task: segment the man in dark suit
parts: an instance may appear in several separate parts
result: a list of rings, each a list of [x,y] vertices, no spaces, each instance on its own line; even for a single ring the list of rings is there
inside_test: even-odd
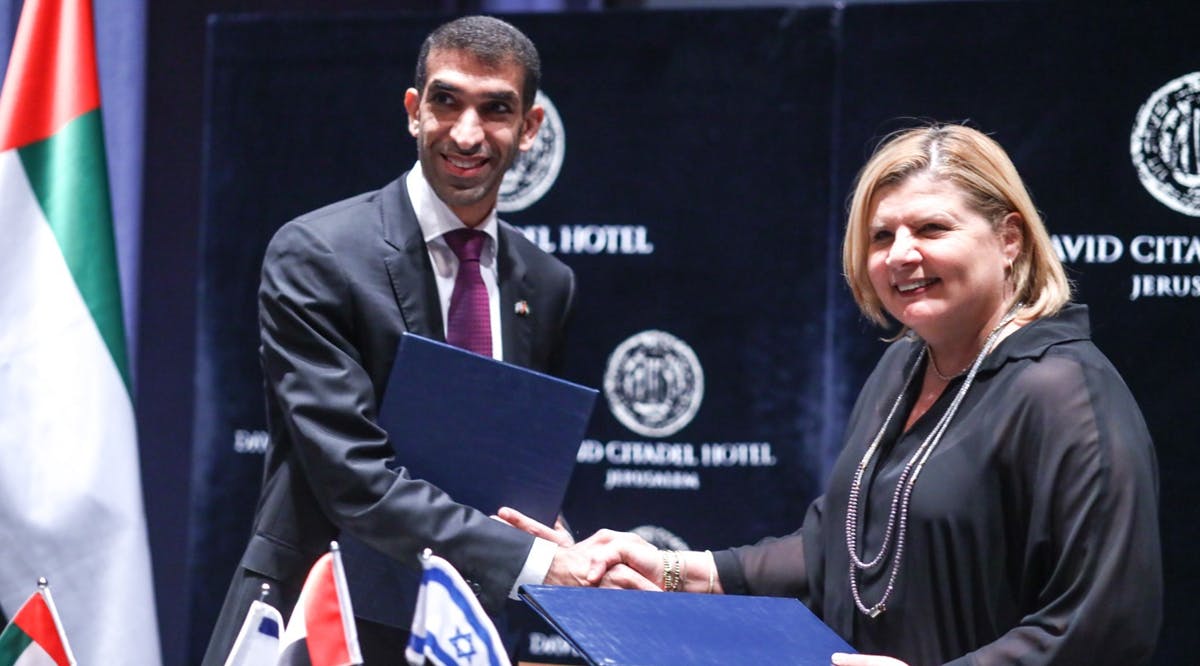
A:
[[[387,467],[393,452],[386,433],[376,423],[378,400],[388,378],[400,335],[406,331],[442,340],[456,308],[459,278],[475,259],[459,259],[455,236],[475,236],[483,251],[471,270],[477,295],[486,291],[477,351],[513,363],[553,373],[559,358],[575,288],[572,270],[496,218],[495,206],[502,177],[519,152],[531,148],[544,111],[533,103],[541,68],[534,45],[512,25],[487,17],[466,17],[440,27],[422,44],[414,86],[405,93],[409,132],[417,139],[418,165],[385,187],[305,214],[282,227],[266,249],[259,295],[261,346],[271,440],[253,531],[210,642],[204,664],[224,663],[249,606],[264,581],[272,586],[271,602],[288,617],[311,565],[339,535],[348,532],[392,558],[418,567],[417,554],[427,546],[451,562],[470,584],[486,608],[496,611],[519,584],[581,582],[588,567],[579,551],[555,546],[453,501],[438,488]],[[358,630],[366,664],[403,662],[404,632],[359,620]]]

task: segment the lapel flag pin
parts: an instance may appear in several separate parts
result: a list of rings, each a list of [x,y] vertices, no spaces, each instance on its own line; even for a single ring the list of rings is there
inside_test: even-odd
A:
[[[514,311],[517,316],[524,317],[530,315],[530,309],[527,300],[520,300],[515,303]]]

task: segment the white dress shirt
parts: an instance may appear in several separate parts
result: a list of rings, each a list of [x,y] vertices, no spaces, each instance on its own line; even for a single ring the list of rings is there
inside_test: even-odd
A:
[[[442,316],[443,330],[446,330],[448,311],[458,269],[459,261],[444,239],[444,233],[466,226],[448,206],[435,194],[425,178],[419,162],[408,173],[405,184],[433,265]],[[488,293],[492,339],[492,357],[503,361],[503,350],[498,282],[497,254],[499,225],[494,207],[485,219],[475,229],[484,232],[489,239],[485,244],[480,257],[480,269],[482,278]],[[516,599],[519,585],[543,583],[556,551],[556,543],[536,537],[526,561],[509,594],[510,598]]]

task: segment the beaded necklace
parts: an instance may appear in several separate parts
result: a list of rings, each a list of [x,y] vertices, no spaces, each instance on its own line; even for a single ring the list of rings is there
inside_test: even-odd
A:
[[[858,555],[859,529],[858,518],[863,476],[900,404],[929,348],[927,344],[923,346],[881,428],[859,463],[850,489],[846,518],[846,543],[850,558],[849,579],[852,595],[859,611],[873,619],[886,610],[886,603],[893,591],[902,558],[912,491],[923,467],[937,445],[973,382],[982,362],[994,347],[1002,330],[1012,321],[1023,304],[1018,302],[991,332],[971,366],[965,380],[948,408],[925,439],[909,459],[902,471],[893,494],[882,544],[876,556],[869,561]],[[879,601],[868,608],[862,599],[858,582],[858,570],[870,570],[880,565],[893,545],[893,533],[895,551],[886,587]]]

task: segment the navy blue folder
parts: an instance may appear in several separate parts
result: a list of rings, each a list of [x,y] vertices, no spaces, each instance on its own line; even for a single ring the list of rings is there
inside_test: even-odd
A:
[[[521,598],[549,622],[591,665],[628,666],[673,664],[705,665],[754,664],[787,664],[793,666],[828,666],[833,652],[855,652],[850,646],[796,599],[783,598],[538,586],[521,586]]]
[[[598,391],[534,371],[498,361],[406,332],[402,337],[379,411],[379,425],[387,431],[395,453],[395,467],[404,466],[411,477],[429,481],[461,503],[490,514],[502,506],[511,506],[544,523],[552,525],[559,511]],[[348,534],[341,535],[342,554],[355,616],[396,627],[409,628],[421,573],[395,561]]]

